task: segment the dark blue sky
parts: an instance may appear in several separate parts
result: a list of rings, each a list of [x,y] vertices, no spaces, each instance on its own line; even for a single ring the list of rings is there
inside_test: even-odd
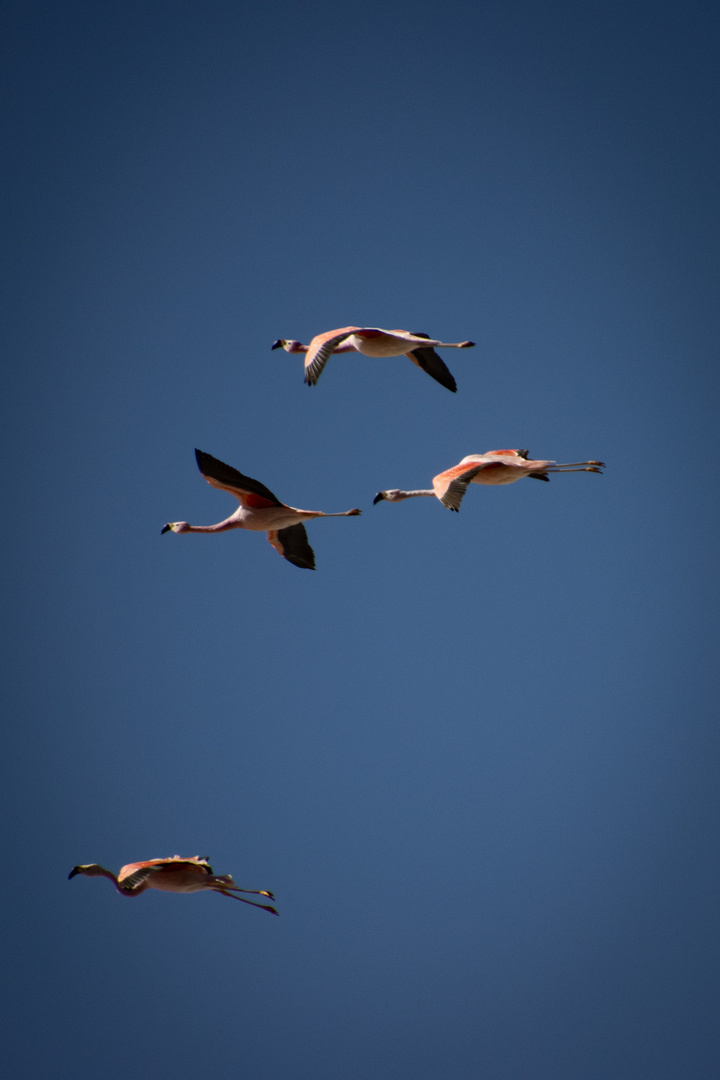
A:
[[[718,16],[710,4],[371,3],[356,9],[276,3],[24,3],[4,4],[6,252],[6,566],[9,578],[5,758],[7,989],[3,1059],[22,1077],[256,1075],[268,1080],[477,1080],[670,1080],[717,1076],[718,916],[717,483],[712,471],[718,412]],[[263,482],[290,504],[333,511],[361,505],[363,517],[310,524],[317,574],[290,567],[258,535],[160,536],[165,521],[217,522],[237,505],[202,481],[192,455],[196,445]],[[336,357],[313,391],[303,385],[301,360],[269,348],[277,337],[301,338],[348,324],[409,328],[478,347],[443,354],[459,385],[453,396],[405,361]],[[128,903],[105,882],[66,879],[76,862],[123,863],[175,854],[210,855],[216,871],[276,894],[280,920],[209,896],[148,895]],[[419,488],[465,455],[500,447],[528,447],[535,458],[606,460],[608,472],[496,489],[471,487],[457,516],[430,499],[371,506],[378,488]]]

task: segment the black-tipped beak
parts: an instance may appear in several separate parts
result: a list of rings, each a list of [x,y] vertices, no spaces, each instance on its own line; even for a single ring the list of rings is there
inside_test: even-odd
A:
[[[171,525],[168,523],[163,527],[161,531],[161,535],[167,532],[167,531],[171,531]]]
[[[377,504],[379,501],[383,501],[384,499],[384,493],[382,492],[378,492],[375,497],[373,501],[373,505]]]
[[[273,344],[270,349],[273,350],[283,347],[283,343],[282,339],[277,339]]]
[[[75,876],[80,873],[80,867],[76,865],[71,871],[68,876],[68,880],[72,879]]]

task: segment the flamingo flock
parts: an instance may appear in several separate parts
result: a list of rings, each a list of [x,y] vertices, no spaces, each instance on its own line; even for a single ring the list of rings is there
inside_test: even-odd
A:
[[[315,557],[307,537],[304,523],[326,517],[356,517],[362,513],[359,508],[333,513],[303,510],[284,504],[264,484],[245,475],[206,452],[195,449],[196,462],[202,476],[213,487],[231,494],[240,504],[233,514],[214,525],[191,525],[186,520],[165,523],[161,533],[220,533],[237,529],[266,533],[270,545],[287,561],[301,569],[315,569]],[[353,352],[376,358],[405,356],[448,390],[457,392],[455,380],[435,348],[473,348],[474,341],[449,343],[430,338],[424,333],[351,326],[315,335],[307,346],[294,339],[277,339],[271,347],[305,355],[305,383],[314,387],[332,354]],[[507,485],[525,477],[548,481],[552,474],[571,472],[601,472],[605,463],[595,460],[565,463],[528,458],[528,450],[507,449],[467,455],[456,465],[434,476],[430,489],[383,489],[375,495],[374,504],[384,501],[393,503],[416,497],[435,497],[447,508],[457,513],[469,484],[493,486]],[[214,875],[207,858],[175,856],[124,865],[117,875],[96,863],[75,865],[68,876],[106,877],[121,895],[132,898],[147,890],[181,893],[212,891],[277,915],[276,907],[249,900],[238,893],[275,899],[271,891],[240,889],[229,875]]]

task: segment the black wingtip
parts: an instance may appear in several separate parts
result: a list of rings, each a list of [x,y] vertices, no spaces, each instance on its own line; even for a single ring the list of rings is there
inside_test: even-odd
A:
[[[451,392],[456,393],[457,391],[457,384],[452,374],[448,371],[445,373],[435,373],[427,371],[436,382]]]
[[[213,461],[218,461],[213,456],[195,447],[195,454],[197,466],[204,476],[211,465]]]

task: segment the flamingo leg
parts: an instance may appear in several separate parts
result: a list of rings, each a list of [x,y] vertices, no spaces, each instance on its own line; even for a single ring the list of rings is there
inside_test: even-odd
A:
[[[273,906],[259,904],[255,902],[247,900],[230,892],[223,888],[219,888],[212,889],[229,898],[232,898],[249,905],[258,907],[275,915],[280,915]]]
[[[227,880],[223,878],[216,877],[215,882],[220,885],[221,888],[253,895],[259,895],[267,897],[273,901],[275,898],[272,892],[265,890],[249,890],[239,887],[231,880]]]
[[[574,468],[565,466],[559,467],[550,467],[544,471],[551,472],[562,472],[587,471],[597,473],[601,472],[601,468],[594,466],[587,466]]]
[[[604,467],[605,463],[591,460],[589,461],[570,463],[556,463],[549,468],[556,469],[567,468],[579,466],[597,466]]]

